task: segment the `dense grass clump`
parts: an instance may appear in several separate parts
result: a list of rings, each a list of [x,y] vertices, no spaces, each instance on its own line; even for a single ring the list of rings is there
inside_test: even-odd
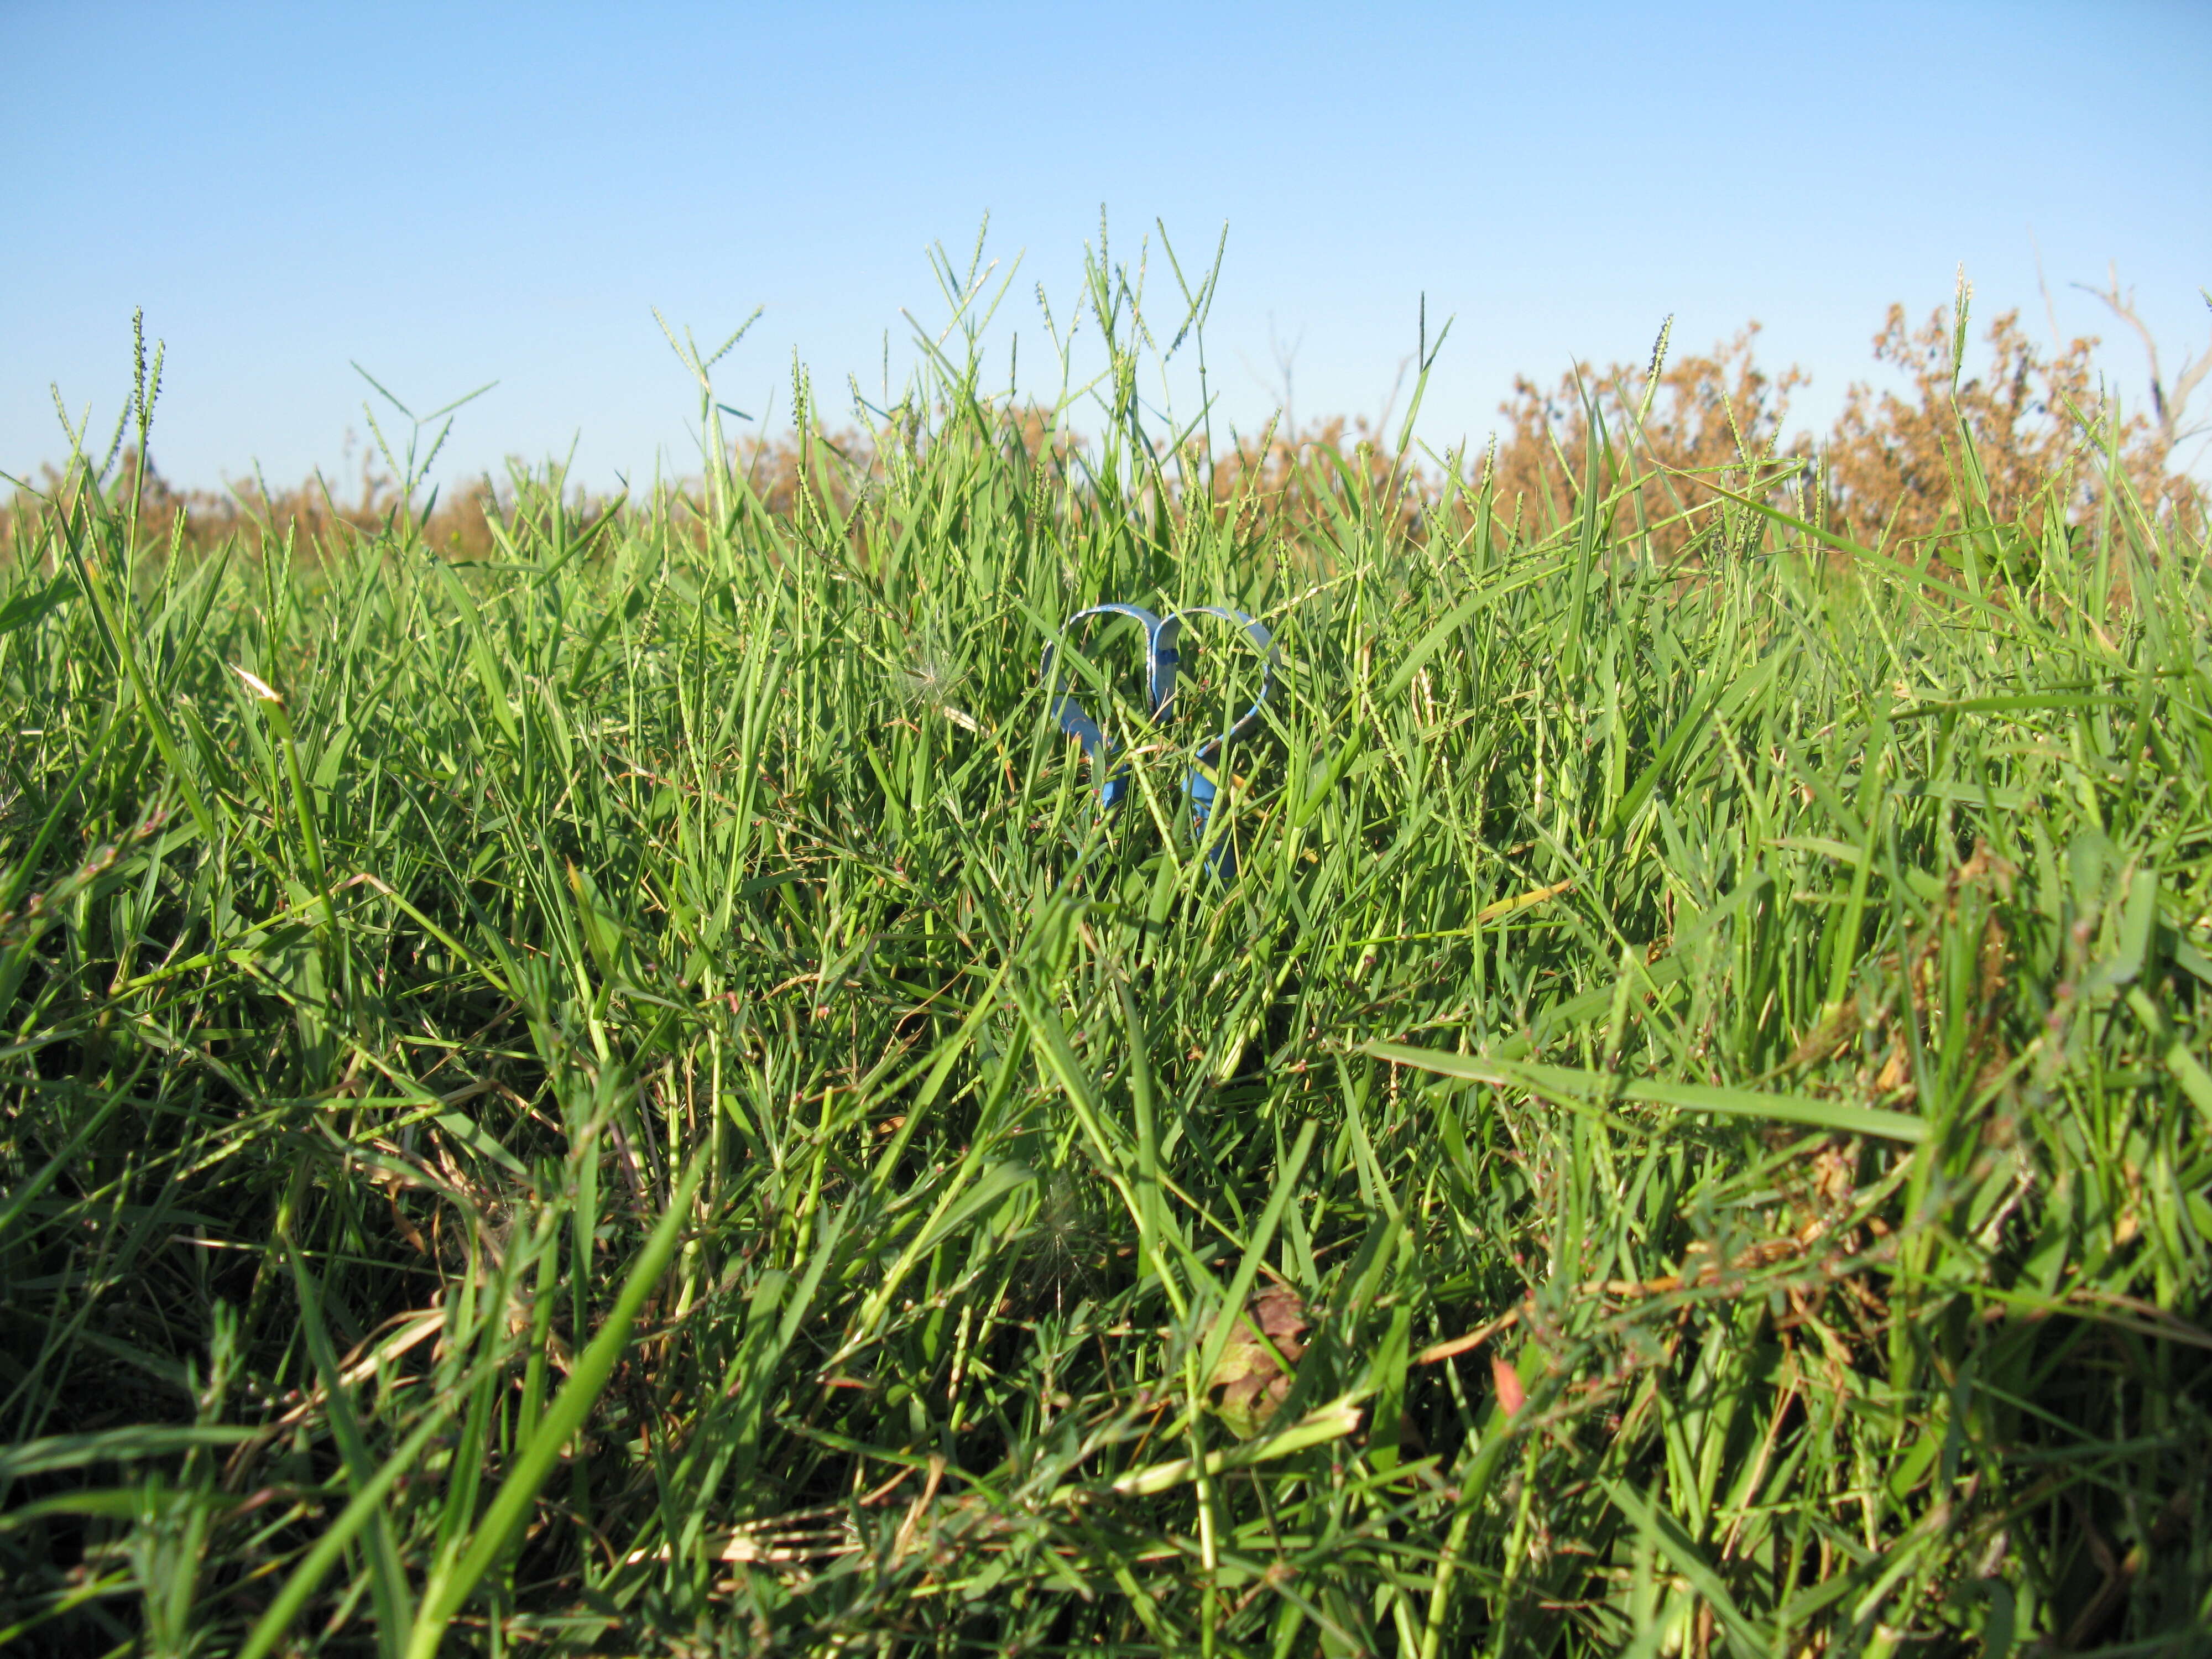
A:
[[[84,1653],[913,1651],[1513,1654],[2195,1650],[2212,1610],[2212,606],[2206,554],[2112,488],[2075,526],[1993,523],[1961,465],[1961,530],[1940,545],[1861,549],[1782,513],[1756,465],[1692,480],[1650,466],[1632,430],[1592,443],[1556,523],[1453,482],[1413,506],[1370,471],[1308,476],[1294,537],[1256,496],[1215,505],[1188,445],[1152,443],[1118,344],[1101,440],[1055,446],[948,367],[880,434],[881,476],[770,512],[729,471],[587,521],[526,483],[482,562],[440,558],[397,511],[380,532],[169,557],[78,472],[0,575],[0,1639]],[[1146,722],[1127,624],[1065,638],[1062,619],[1099,599],[1241,606],[1275,630],[1283,682],[1212,817],[1236,872],[1194,843],[1182,793],[1188,745],[1249,701],[1258,663],[1231,629],[1192,624],[1178,722]],[[1130,800],[1109,817],[1036,674],[1053,640],[1128,765]]]

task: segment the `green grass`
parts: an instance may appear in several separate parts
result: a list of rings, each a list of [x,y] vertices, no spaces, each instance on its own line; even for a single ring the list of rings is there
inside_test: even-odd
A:
[[[1942,551],[1839,550],[1766,509],[1661,475],[1621,434],[1567,524],[1531,526],[1468,483],[1417,514],[1318,469],[1303,520],[1179,513],[1118,343],[1089,449],[1040,466],[957,362],[939,366],[848,521],[824,486],[779,520],[727,475],[581,522],[544,483],[521,483],[494,561],[444,563],[398,515],[381,535],[309,550],[270,533],[202,560],[137,545],[132,503],[83,494],[46,514],[0,578],[0,1646],[149,1654],[865,1651],[1554,1654],[2202,1651],[2212,1608],[2212,1354],[2202,1320],[2212,1245],[2212,600],[2206,555],[2111,492],[2075,538],[1969,524]],[[1240,868],[1217,880],[1180,805],[1183,746],[1249,694],[1256,660],[1212,632],[1172,742],[1135,719],[1130,639],[1090,636],[1136,787],[1115,819],[1048,717],[1037,659],[1066,615],[1099,599],[1242,605],[1276,629],[1285,682],[1223,812]],[[1690,554],[1657,532],[1695,498]],[[1097,270],[1094,313],[1128,297]]]

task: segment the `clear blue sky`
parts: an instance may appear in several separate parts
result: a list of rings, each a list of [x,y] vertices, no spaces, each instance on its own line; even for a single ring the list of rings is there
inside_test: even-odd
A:
[[[1035,284],[1064,317],[1103,203],[1121,253],[1163,219],[1185,258],[1204,260],[1225,221],[1229,255],[1207,345],[1225,417],[1254,423],[1282,393],[1269,339],[1293,346],[1297,413],[1377,412],[1413,342],[1417,302],[1458,319],[1421,420],[1431,444],[1483,439],[1516,370],[1551,379],[1574,357],[1640,360],[1669,312],[1678,347],[1701,347],[1759,318],[1765,359],[1814,369],[1807,424],[1832,415],[1891,300],[1924,315],[1965,264],[1983,315],[2016,306],[2047,336],[2035,272],[2039,244],[2064,331],[2102,331],[2116,382],[2140,396],[2142,354],[2068,283],[2118,265],[2174,359],[2212,336],[2199,285],[2212,284],[2212,3],[2090,0],[2070,3],[1407,5],[1387,11],[1292,4],[655,6],[0,3],[0,161],[7,184],[0,292],[0,467],[20,475],[59,454],[48,383],[109,423],[128,383],[128,318],[138,305],[170,352],[153,452],[172,477],[205,485],[260,463],[274,483],[337,466],[362,417],[356,358],[418,409],[495,379],[499,387],[463,413],[441,476],[576,448],[586,480],[695,468],[694,399],[648,309],[718,337],[761,304],[766,315],[719,376],[727,402],[782,412],[794,349],[835,415],[848,372],[876,391],[889,331],[895,379],[910,358],[901,308],[942,316],[924,252],[933,240],[965,250],[988,210],[994,253],[1025,258],[995,334],[1042,363]]]

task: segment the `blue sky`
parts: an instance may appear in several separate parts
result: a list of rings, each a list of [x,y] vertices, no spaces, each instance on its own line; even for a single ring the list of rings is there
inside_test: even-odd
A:
[[[2173,361],[2212,337],[2200,285],[2212,284],[2212,4],[2185,3],[1401,6],[1386,13],[1307,5],[496,6],[0,3],[0,149],[8,198],[0,283],[0,468],[21,475],[61,450],[48,386],[110,423],[128,382],[129,315],[139,305],[170,355],[153,448],[164,472],[200,485],[261,465],[274,483],[338,467],[362,426],[356,358],[418,409],[498,380],[460,416],[441,476],[568,451],[591,483],[696,467],[695,399],[650,311],[718,338],[760,305],[764,317],[717,375],[724,398],[758,415],[786,410],[794,350],[835,416],[848,372],[877,392],[888,331],[895,381],[912,358],[902,312],[943,317],[924,252],[936,240],[965,253],[987,210],[992,254],[1023,264],[993,337],[1042,370],[1035,285],[1066,315],[1103,203],[1120,256],[1164,221],[1185,262],[1206,259],[1225,222],[1229,249],[1206,346],[1224,420],[1254,425],[1283,395],[1277,348],[1291,353],[1297,416],[1379,412],[1414,341],[1417,307],[1457,318],[1420,422],[1432,445],[1483,440],[1517,371],[1551,380],[1574,358],[1640,360],[1670,312],[1677,349],[1702,347],[1759,318],[1765,360],[1813,369],[1803,423],[1826,423],[1893,299],[1924,315],[1966,266],[1982,315],[2016,306],[2046,338],[2038,247],[2064,332],[2101,331],[2116,384],[2141,395],[2142,352],[2069,284],[2118,266]]]

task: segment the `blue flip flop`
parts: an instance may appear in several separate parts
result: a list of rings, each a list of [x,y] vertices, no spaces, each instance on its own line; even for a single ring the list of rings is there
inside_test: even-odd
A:
[[[1197,835],[1201,842],[1218,792],[1214,771],[1226,746],[1259,726],[1263,706],[1273,691],[1279,658],[1268,629],[1244,612],[1225,607],[1194,605],[1162,618],[1142,606],[1115,603],[1091,607],[1069,617],[1062,634],[1085,618],[1103,616],[1127,616],[1145,629],[1148,717],[1158,723],[1170,716],[1180,664],[1179,641],[1185,618],[1198,616],[1215,617],[1239,626],[1264,658],[1262,686],[1255,701],[1227,730],[1203,742],[1194,753],[1185,781]],[[1113,743],[1081,703],[1063,688],[1054,686],[1049,710],[1063,732],[1078,739],[1096,769],[1104,769],[1100,786],[1102,805],[1110,812],[1125,799],[1128,783],[1126,768],[1104,766]],[[1224,839],[1207,854],[1208,865],[1224,878],[1235,875],[1234,849]],[[1041,665],[1040,676],[1050,685],[1054,645],[1046,645]]]

